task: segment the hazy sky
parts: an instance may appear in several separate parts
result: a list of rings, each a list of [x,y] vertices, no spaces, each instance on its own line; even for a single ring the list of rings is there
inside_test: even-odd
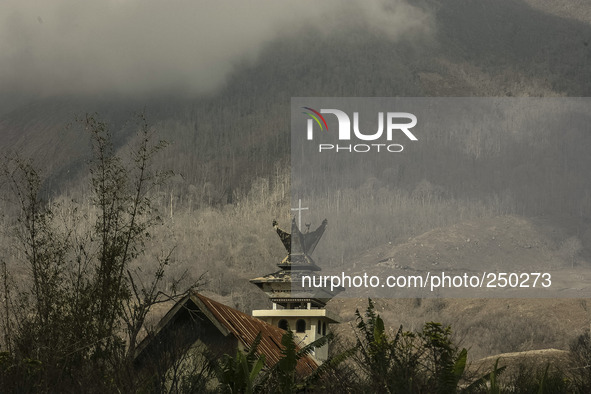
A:
[[[257,55],[265,44],[282,34],[296,34],[306,27],[312,27],[322,34],[344,26],[359,25],[375,30],[393,39],[404,35],[429,32],[432,20],[427,13],[400,0],[230,0],[226,1],[176,0],[172,1],[150,0],[94,0],[90,1],[68,0],[3,0],[0,7],[0,90],[21,95],[48,96],[65,93],[145,93],[163,90],[184,89],[191,93],[208,92],[219,86],[235,65],[247,61],[256,61]]]

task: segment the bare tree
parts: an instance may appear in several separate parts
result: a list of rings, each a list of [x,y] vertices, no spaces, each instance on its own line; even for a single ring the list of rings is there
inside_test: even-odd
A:
[[[30,274],[28,281],[18,292],[10,292],[9,270],[3,270],[5,320],[3,319],[4,332],[14,369],[20,371],[39,388],[48,391],[79,391],[91,386],[109,391],[123,387],[131,389],[134,381],[125,372],[130,371],[138,336],[153,305],[179,296],[181,278],[172,279],[172,288],[168,294],[161,289],[174,247],[162,254],[152,278],[147,279],[131,267],[131,262],[145,257],[145,243],[152,238],[151,231],[162,222],[153,203],[154,189],[167,180],[169,173],[154,169],[154,156],[167,145],[162,141],[154,141],[154,133],[143,115],[139,115],[135,148],[124,156],[117,153],[107,124],[98,120],[97,115],[86,115],[81,123],[90,136],[93,148],[93,157],[90,163],[91,212],[72,200],[66,210],[62,203],[45,201],[42,177],[31,161],[15,156],[5,162],[2,171],[20,212],[14,224],[14,238]],[[27,364],[31,359],[39,362],[34,370]],[[69,220],[61,220],[57,212],[65,213]]]
[[[573,236],[568,238],[564,241],[560,247],[559,253],[564,256],[565,259],[570,263],[571,267],[574,267],[575,263],[580,252],[582,251],[583,247],[581,240],[577,236]]]

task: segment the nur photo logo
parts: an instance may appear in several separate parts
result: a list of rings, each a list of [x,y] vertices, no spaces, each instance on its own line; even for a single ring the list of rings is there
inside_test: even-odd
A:
[[[377,129],[367,130],[361,130],[359,112],[352,112],[352,118],[344,111],[337,109],[322,109],[318,111],[310,107],[301,107],[307,111],[301,112],[307,116],[306,138],[310,141],[314,140],[314,130],[328,131],[328,124],[323,114],[335,115],[338,126],[338,130],[335,136],[339,142],[357,140],[366,142],[370,141],[375,143],[344,144],[318,143],[319,153],[328,151],[357,153],[376,152],[389,152],[393,153],[402,152],[404,146],[398,143],[391,143],[396,138],[402,135],[412,141],[418,141],[418,138],[409,130],[417,125],[417,118],[414,114],[406,112],[377,112]]]

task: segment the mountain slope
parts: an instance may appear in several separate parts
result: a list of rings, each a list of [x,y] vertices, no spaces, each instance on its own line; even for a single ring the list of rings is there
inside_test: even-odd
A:
[[[254,63],[238,65],[221,90],[203,98],[170,95],[149,97],[75,97],[45,100],[4,113],[0,118],[0,146],[2,150],[15,149],[40,158],[55,177],[55,185],[63,182],[79,166],[87,144],[85,138],[64,130],[76,115],[97,111],[107,120],[114,122],[114,128],[122,143],[128,139],[129,133],[124,122],[131,112],[146,109],[148,118],[160,129],[160,133],[175,144],[162,162],[184,175],[188,184],[200,185],[211,180],[217,195],[232,194],[231,190],[244,187],[244,179],[273,174],[275,163],[287,163],[289,151],[289,103],[292,96],[417,96],[562,95],[585,96],[591,94],[591,47],[585,44],[591,42],[591,25],[575,20],[545,13],[521,1],[504,1],[485,3],[462,0],[451,0],[441,4],[436,1],[423,1],[420,6],[433,16],[434,24],[431,35],[397,37],[393,40],[361,26],[352,25],[330,33],[311,28],[303,29],[295,36],[284,36],[272,39]]]

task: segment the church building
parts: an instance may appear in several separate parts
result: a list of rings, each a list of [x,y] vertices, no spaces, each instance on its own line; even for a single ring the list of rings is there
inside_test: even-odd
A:
[[[320,269],[310,256],[324,232],[327,224],[326,219],[315,231],[302,233],[293,219],[290,233],[281,230],[275,221],[273,225],[289,254],[278,264],[280,271],[250,280],[270,297],[273,309],[254,310],[251,316],[215,301],[193,290],[176,303],[160,321],[157,327],[138,346],[134,359],[136,368],[147,381],[164,377],[173,365],[186,358],[193,348],[203,354],[203,349],[208,349],[206,353],[214,357],[220,357],[224,354],[234,354],[237,349],[247,349],[253,345],[257,336],[261,335],[257,353],[264,356],[268,367],[278,362],[282,356],[282,338],[286,330],[291,329],[297,339],[296,348],[301,348],[328,334],[330,324],[338,321],[325,310],[325,305],[338,291],[331,293],[323,289],[301,289],[301,275],[315,275]],[[312,373],[328,356],[328,344],[315,349],[312,354],[304,356],[297,361],[296,372],[298,376],[304,377]]]
[[[302,233],[298,227],[294,218],[291,224],[291,234],[279,228],[277,222],[273,221],[273,226],[277,232],[288,254],[278,265],[279,271],[260,277],[255,278],[250,281],[265,292],[272,302],[272,309],[254,310],[252,315],[272,325],[286,330],[291,329],[300,341],[300,346],[305,346],[326,335],[329,331],[329,324],[339,322],[325,308],[326,303],[343,289],[331,292],[323,288],[308,289],[302,288],[302,275],[314,276],[321,270],[310,256],[316,247],[326,228],[326,219],[315,231]],[[312,355],[320,364],[328,358],[328,345],[315,349]]]

